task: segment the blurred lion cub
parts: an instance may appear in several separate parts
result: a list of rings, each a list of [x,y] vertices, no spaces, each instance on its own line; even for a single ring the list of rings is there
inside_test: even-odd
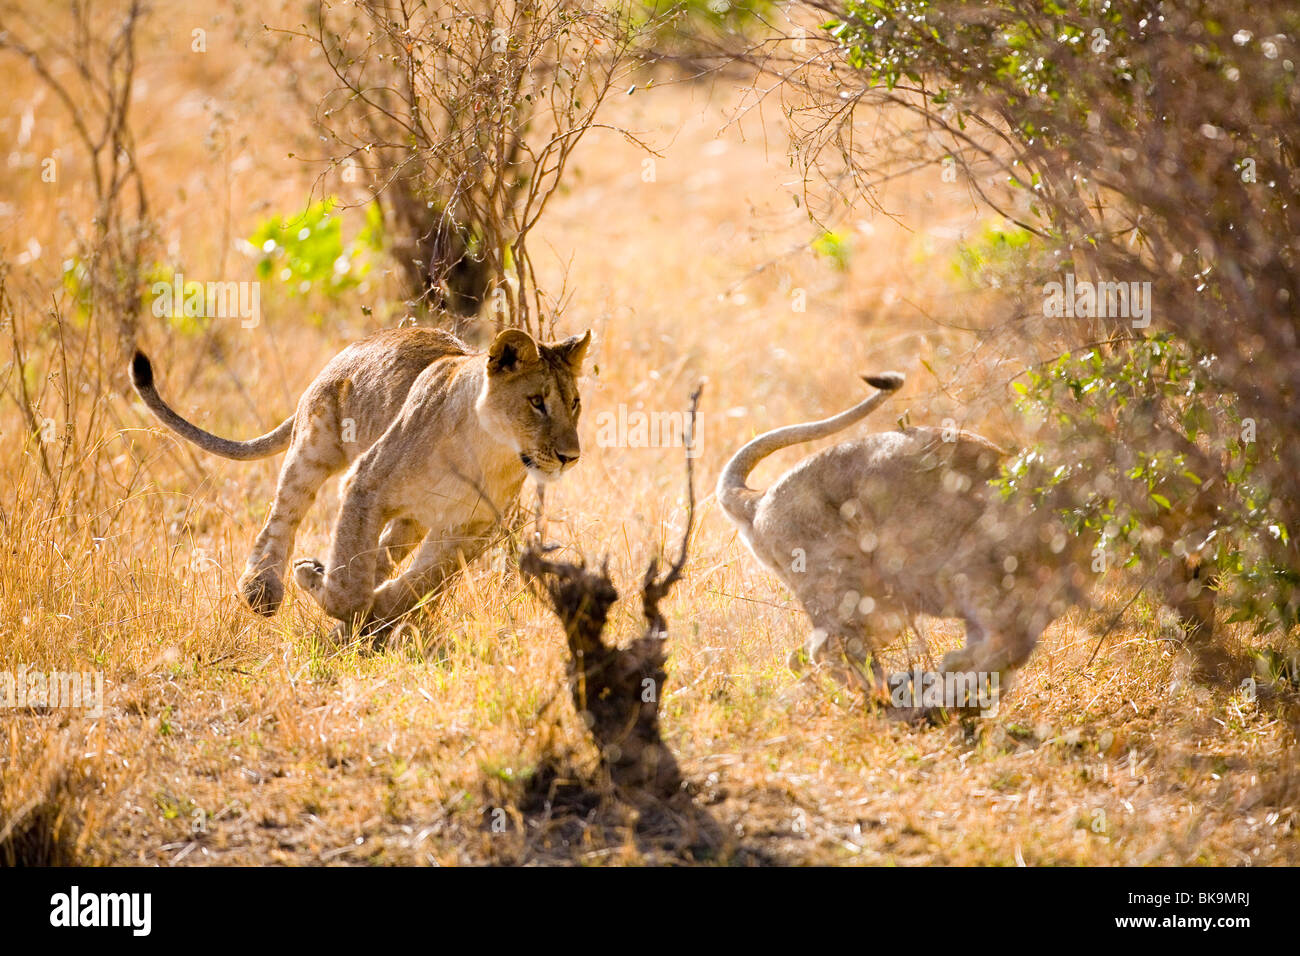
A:
[[[1006,453],[987,440],[971,432],[921,427],[871,434],[834,446],[803,460],[762,493],[745,485],[757,463],[779,449],[832,435],[863,419],[904,384],[902,374],[889,372],[864,378],[877,391],[853,407],[828,419],[776,429],[751,440],[730,459],[716,484],[719,503],[754,555],[787,585],[811,618],[813,631],[805,647],[806,658],[842,679],[857,679],[879,691],[884,674],[875,654],[916,614],[963,619],[966,645],[943,656],[943,671],[997,674],[1003,690],[1010,673],[1024,664],[1046,626],[1087,593],[1090,545],[1068,531],[1055,515],[1036,512],[1024,501],[1004,499],[990,483]],[[1173,590],[1171,602],[1187,617],[1213,621],[1213,606],[1191,608],[1185,591]]]

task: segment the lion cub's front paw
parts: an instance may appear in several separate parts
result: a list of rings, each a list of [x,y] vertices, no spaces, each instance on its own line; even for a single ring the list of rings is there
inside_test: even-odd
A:
[[[325,572],[324,564],[313,558],[304,558],[294,561],[294,579],[298,586],[313,595],[318,595],[323,585]]]

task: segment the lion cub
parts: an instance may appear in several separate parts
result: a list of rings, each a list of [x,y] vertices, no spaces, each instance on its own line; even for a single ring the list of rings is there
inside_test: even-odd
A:
[[[916,614],[963,619],[966,646],[943,656],[943,671],[997,675],[1004,690],[1008,676],[1026,661],[1044,629],[1072,605],[1086,603],[1091,583],[1091,541],[1070,533],[1059,517],[1045,509],[1036,512],[1024,498],[1005,499],[989,481],[998,476],[1005,452],[979,435],[959,430],[916,427],[869,435],[831,447],[802,461],[763,493],[749,489],[745,481],[758,462],[779,449],[832,435],[864,418],[903,384],[902,374],[886,373],[864,379],[880,391],[830,419],[777,429],[752,439],[728,462],[717,484],[718,501],[753,553],[791,589],[812,620],[813,630],[804,653],[842,679],[866,679],[861,666],[868,658],[877,690],[884,675],[875,653]],[[1174,561],[1164,595],[1189,629],[1209,638],[1214,625],[1214,592],[1200,587],[1197,558]]]
[[[299,560],[294,578],[330,615],[350,625],[389,623],[410,609],[488,545],[495,521],[516,501],[526,474],[541,482],[556,479],[580,458],[577,428],[581,407],[576,381],[590,342],[590,333],[543,345],[521,330],[501,331],[485,354],[477,354],[444,330],[408,327],[376,333],[342,350],[305,390],[294,415],[264,436],[241,443],[214,436],[182,418],[158,395],[149,358],[137,351],[131,366],[131,380],[146,405],[171,430],[209,452],[236,460],[263,458],[288,449],[269,514],[238,582],[248,606],[262,615],[273,615],[284,598],[283,578],[297,528],[325,479],[347,467],[328,561]],[[409,567],[389,581],[391,571],[414,549]]]

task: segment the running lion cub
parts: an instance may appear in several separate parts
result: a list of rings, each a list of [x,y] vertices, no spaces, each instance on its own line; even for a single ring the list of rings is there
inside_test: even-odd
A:
[[[263,615],[275,614],[284,597],[283,579],[298,527],[324,480],[347,467],[330,553],[325,564],[310,558],[295,562],[295,580],[332,616],[349,625],[387,625],[412,608],[488,545],[497,520],[517,499],[526,474],[542,482],[557,478],[578,460],[580,400],[576,381],[590,342],[590,333],[543,345],[519,329],[499,333],[485,354],[476,353],[444,330],[406,327],[379,332],[342,350],[305,390],[295,414],[264,436],[243,442],[216,437],[182,418],[158,395],[149,358],[137,351],[131,367],[132,382],[145,403],[167,428],[211,453],[236,460],[263,458],[288,449],[270,511],[238,584],[250,608]],[[414,550],[409,567],[390,581],[389,574]]]
[[[716,486],[719,503],[755,556],[788,586],[811,618],[813,632],[804,649],[807,659],[843,680],[855,678],[880,693],[884,674],[875,654],[917,614],[963,619],[966,629],[965,647],[943,656],[943,671],[996,675],[1003,690],[1010,673],[1024,664],[1046,626],[1085,596],[1090,575],[1089,544],[1071,534],[1054,515],[1035,513],[1027,504],[1004,499],[988,481],[998,475],[1004,451],[970,431],[921,427],[871,434],[831,447],[803,460],[763,493],[746,487],[747,477],[760,461],[781,448],[830,436],[863,419],[904,384],[902,374],[890,372],[864,378],[878,391],[848,410],[825,420],[779,428],[751,440],[728,462]],[[790,663],[798,670],[799,654]]]

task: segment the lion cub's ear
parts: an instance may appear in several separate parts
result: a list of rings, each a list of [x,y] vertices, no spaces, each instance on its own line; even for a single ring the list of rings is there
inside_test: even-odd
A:
[[[499,373],[512,372],[523,366],[537,362],[540,356],[537,344],[529,334],[519,329],[507,329],[498,334],[489,348],[487,366],[489,373]]]
[[[550,351],[567,364],[575,376],[581,373],[584,360],[591,341],[591,332],[588,330],[582,334],[569,337],[548,347]]]

